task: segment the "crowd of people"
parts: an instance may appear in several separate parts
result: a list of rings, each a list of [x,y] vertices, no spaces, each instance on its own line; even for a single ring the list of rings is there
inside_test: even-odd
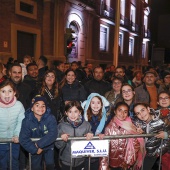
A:
[[[87,63],[83,68],[80,62],[65,63],[58,60],[53,61],[52,66],[47,66],[48,61],[45,56],[40,56],[36,63],[30,56],[26,55],[23,59],[23,63],[15,62],[10,58],[7,64],[0,62],[0,138],[6,139],[10,138],[12,143],[12,148],[10,152],[10,143],[0,143],[0,169],[5,170],[9,169],[10,153],[12,153],[12,170],[23,170],[28,169],[29,165],[28,160],[28,153],[31,153],[31,170],[38,170],[70,170],[70,166],[75,170],[87,170],[89,165],[89,159],[85,158],[78,158],[71,160],[71,142],[68,137],[77,137],[84,136],[84,140],[91,140],[95,136],[99,136],[99,140],[103,140],[107,136],[111,135],[142,134],[155,134],[153,137],[141,138],[110,139],[109,156],[101,158],[91,158],[90,165],[91,169],[109,170],[131,170],[129,169],[157,170],[157,164],[161,156],[161,166],[162,170],[170,170],[170,166],[169,162],[170,156],[170,75],[170,67],[165,67],[157,70],[150,66],[143,70],[137,70],[133,67],[117,66],[111,65],[104,70],[101,66],[95,66],[94,68],[92,63]],[[33,141],[32,138],[39,138],[39,141]],[[63,139],[56,142],[57,138]]]

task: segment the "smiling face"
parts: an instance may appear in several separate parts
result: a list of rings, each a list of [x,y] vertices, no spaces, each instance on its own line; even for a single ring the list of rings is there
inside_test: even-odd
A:
[[[118,106],[118,107],[115,111],[115,115],[120,121],[124,121],[128,116],[128,111],[129,111],[127,106],[125,105],[122,105]]]
[[[137,105],[134,109],[134,111],[136,115],[138,118],[139,119],[147,123],[152,119],[152,116],[151,116],[149,107],[146,107],[142,105]]]
[[[16,93],[12,88],[10,85],[8,85],[0,89],[0,97],[3,102],[7,104],[13,99]]]
[[[67,83],[70,84],[71,84],[75,81],[76,77],[75,73],[73,71],[69,71],[66,76]]]
[[[10,77],[15,84],[19,84],[17,83],[21,82],[22,78],[22,68],[19,66],[13,66],[9,72]]]
[[[90,106],[93,114],[97,115],[102,107],[102,105],[101,100],[97,97],[93,97],[90,103]]]
[[[170,105],[170,96],[166,93],[161,93],[158,98],[158,104],[163,108],[168,108]]]
[[[74,106],[71,108],[66,112],[65,112],[69,119],[74,122],[78,119],[79,119],[79,118],[81,114],[81,113],[78,109],[78,108]]]
[[[53,72],[49,72],[46,76],[45,78],[45,82],[48,88],[51,87],[52,87],[53,83],[54,85],[55,80],[55,76]]]
[[[115,92],[120,92],[121,86],[122,86],[122,82],[120,80],[116,79],[115,79],[112,84],[112,87]]]
[[[39,120],[40,120],[43,115],[44,114],[46,110],[46,106],[44,102],[42,101],[37,101],[33,106],[31,109],[33,112],[35,117]]]
[[[135,93],[129,85],[125,85],[123,86],[122,87],[122,96],[125,102],[128,101],[132,101],[135,94]]]

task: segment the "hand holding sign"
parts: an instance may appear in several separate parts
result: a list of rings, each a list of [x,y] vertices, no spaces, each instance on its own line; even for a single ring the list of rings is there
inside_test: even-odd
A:
[[[67,142],[68,138],[70,135],[68,134],[62,134],[61,137],[63,141]]]

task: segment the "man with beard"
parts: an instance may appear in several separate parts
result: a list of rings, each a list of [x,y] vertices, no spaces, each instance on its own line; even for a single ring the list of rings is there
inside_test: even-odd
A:
[[[111,84],[108,82],[103,80],[104,76],[104,71],[102,67],[100,66],[98,66],[94,68],[93,73],[93,78],[87,82],[86,82],[84,86],[88,96],[92,93],[97,93],[103,96],[104,96],[106,92],[111,90]]]

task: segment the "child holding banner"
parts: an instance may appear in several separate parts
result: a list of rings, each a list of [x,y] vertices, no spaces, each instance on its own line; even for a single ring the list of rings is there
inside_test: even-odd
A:
[[[88,96],[87,100],[82,103],[82,107],[84,108],[84,117],[87,122],[88,120],[92,127],[92,131],[94,135],[98,135],[100,139],[103,139],[104,135],[104,129],[110,120],[111,118],[110,114],[108,111],[110,108],[110,104],[106,99],[106,98],[102,96],[97,93],[92,93]],[[92,158],[91,161],[91,166],[90,164],[91,169],[98,169],[99,167],[99,158]],[[87,163],[86,165],[88,165],[88,160]]]
[[[86,139],[89,140],[93,137],[93,134],[91,132],[91,127],[89,122],[85,121],[81,114],[83,113],[83,110],[79,102],[77,101],[71,101],[67,103],[65,107],[65,112],[66,116],[62,119],[58,126],[58,137],[62,137],[62,141],[57,141],[55,144],[58,149],[60,149],[60,153],[59,157],[61,164],[61,170],[70,170],[71,162],[71,141],[68,141],[68,137],[75,137],[86,136]],[[85,158],[78,158],[76,159],[72,159],[72,169],[80,170],[84,168],[84,166]]]
[[[108,170],[110,166],[110,170],[120,170],[127,169],[134,165],[135,169],[139,169],[141,167],[142,163],[142,153],[144,153],[144,142],[142,138],[125,138],[121,139],[115,139],[110,141],[110,150],[109,157],[103,157],[100,163],[100,170]],[[105,135],[121,135],[134,134],[138,134],[142,132],[140,130],[138,133],[138,128],[136,128],[136,126],[132,124],[131,118],[129,116],[129,106],[124,102],[118,102],[115,107],[114,110],[114,116],[110,122],[105,129]]]

